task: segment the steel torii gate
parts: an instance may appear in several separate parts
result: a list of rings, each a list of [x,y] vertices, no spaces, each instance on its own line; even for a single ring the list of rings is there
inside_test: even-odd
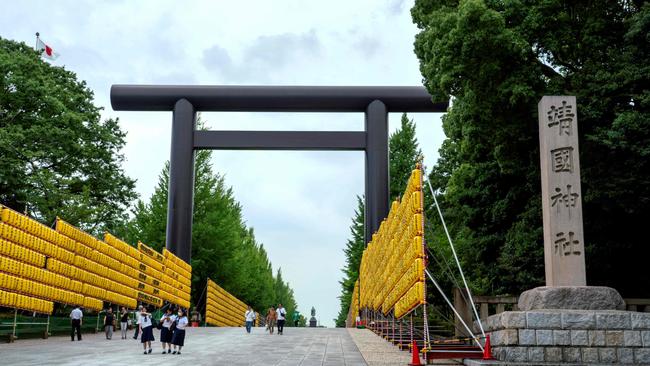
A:
[[[369,240],[389,211],[388,130],[388,112],[445,112],[449,102],[432,102],[431,97],[424,87],[379,86],[375,87],[343,86],[169,86],[147,85],[113,85],[111,89],[111,105],[115,111],[173,111],[166,241],[167,249],[189,263],[191,255],[194,169],[194,151],[199,149],[228,150],[354,150],[365,151],[365,241]],[[365,131],[196,131],[196,113],[203,111],[286,112],[365,112]]]

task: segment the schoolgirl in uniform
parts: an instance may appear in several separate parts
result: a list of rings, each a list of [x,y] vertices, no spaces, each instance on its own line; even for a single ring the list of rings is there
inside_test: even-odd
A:
[[[172,339],[172,344],[174,345],[174,349],[173,354],[181,354],[181,349],[184,345],[185,333],[185,329],[188,323],[187,315],[185,310],[179,308],[177,317],[175,321],[175,328]],[[178,346],[178,351],[176,350]]]
[[[154,339],[152,322],[151,314],[147,313],[146,309],[144,307],[140,314],[141,343],[143,344],[144,354],[152,353],[151,343]],[[148,345],[148,351],[146,350]]]
[[[161,330],[160,339],[162,343],[162,354],[171,353],[172,349],[171,343],[172,341],[173,331],[174,330],[170,329],[172,325],[176,319],[176,315],[173,314],[171,307],[168,307],[166,311],[161,320]]]

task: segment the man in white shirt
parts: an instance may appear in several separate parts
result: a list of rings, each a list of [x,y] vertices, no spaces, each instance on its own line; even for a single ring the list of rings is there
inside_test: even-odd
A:
[[[252,310],[251,306],[248,306],[248,309],[245,314],[246,328],[247,333],[251,333],[251,329],[256,316],[255,312]]]
[[[277,311],[276,309],[277,317],[277,323],[278,335],[282,335],[283,333],[283,329],[286,319],[286,311],[282,305],[283,304],[278,304]]]
[[[81,341],[82,337],[81,336],[81,329],[83,314],[79,306],[75,306],[75,307],[70,314],[71,322],[71,341],[74,341],[75,330],[77,334],[77,341]]]

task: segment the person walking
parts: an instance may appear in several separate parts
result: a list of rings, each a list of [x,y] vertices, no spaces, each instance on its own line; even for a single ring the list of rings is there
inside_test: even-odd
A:
[[[120,324],[121,335],[121,339],[127,339],[128,323],[129,318],[129,314],[125,307],[122,307],[121,311]]]
[[[71,341],[74,341],[75,333],[76,332],[78,341],[82,340],[81,332],[81,328],[83,316],[83,312],[77,304],[70,313],[71,323]]]
[[[266,318],[267,328],[269,330],[270,334],[273,334],[276,323],[277,316],[275,308],[272,306],[268,309]]]
[[[106,336],[107,341],[108,340],[112,339],[112,336],[114,328],[114,323],[115,319],[112,308],[109,307],[104,318],[104,328]]]
[[[152,353],[151,342],[155,340],[153,333],[152,319],[150,314],[144,308],[141,310],[140,317],[141,344],[143,344],[144,354]],[[148,345],[148,350],[146,349]]]
[[[171,343],[173,334],[173,329],[171,329],[172,325],[176,319],[176,316],[173,314],[171,306],[167,308],[165,313],[161,319],[161,331],[160,338],[162,345],[162,354],[171,353],[172,351],[172,347]]]
[[[277,321],[278,335],[282,335],[283,333],[284,326],[286,319],[286,311],[283,307],[282,304],[278,304],[277,310],[276,311],[277,317]]]
[[[294,323],[294,327],[298,327],[299,325],[300,317],[300,313],[296,310],[293,312],[292,319]]]
[[[188,320],[187,315],[185,310],[179,308],[175,322],[175,327],[174,332],[172,338],[172,343],[174,347],[174,351],[171,353],[181,355],[181,350],[184,345],[185,333],[185,329],[188,324]],[[175,349],[178,347],[178,350]]]
[[[140,321],[141,313],[143,309],[143,305],[139,305],[137,311],[134,311],[135,329],[133,339],[137,340],[140,330]]]
[[[246,330],[250,335],[253,324],[253,323],[256,317],[256,313],[252,310],[251,306],[248,306],[248,308],[245,314]]]

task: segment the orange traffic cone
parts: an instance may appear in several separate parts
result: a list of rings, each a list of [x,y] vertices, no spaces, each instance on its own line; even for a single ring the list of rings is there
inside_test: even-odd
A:
[[[408,365],[411,366],[420,366],[421,364],[420,360],[419,351],[417,344],[417,343],[414,339],[413,344],[411,352],[412,350],[412,362]]]
[[[495,358],[492,356],[491,349],[490,334],[487,334],[486,339],[486,341],[484,347],[483,356],[483,360],[492,360]]]

